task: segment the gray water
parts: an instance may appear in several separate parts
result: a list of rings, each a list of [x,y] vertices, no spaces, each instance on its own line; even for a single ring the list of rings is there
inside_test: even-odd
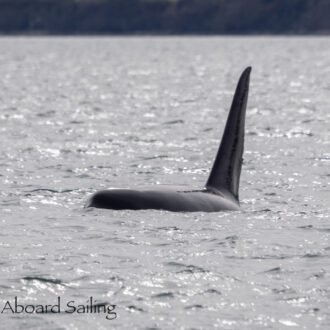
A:
[[[12,313],[7,309],[0,315],[0,326],[7,329],[295,329],[330,329],[330,212],[329,208],[330,154],[330,38],[216,37],[147,37],[61,38],[1,37],[0,42],[0,174],[1,232],[0,309],[8,302],[13,305],[15,296],[22,305],[54,304],[61,298],[61,313],[34,314]],[[174,213],[163,211],[118,211],[82,208],[91,193],[103,188],[168,184],[181,185],[190,189],[203,187],[217,150],[236,83],[241,72],[248,64],[253,66],[246,123],[245,153],[240,188],[242,211],[217,213]],[[94,304],[105,303],[115,306],[116,320],[106,320],[106,313],[65,313],[65,304],[71,300],[76,305],[86,305],[91,296]]]

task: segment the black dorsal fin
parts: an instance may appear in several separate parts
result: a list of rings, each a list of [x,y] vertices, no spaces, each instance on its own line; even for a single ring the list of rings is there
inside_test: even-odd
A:
[[[242,158],[244,147],[245,116],[248,97],[249,82],[251,67],[247,67],[244,71],[241,76],[237,85],[235,93],[229,114],[220,146],[209,177],[206,186],[207,189],[217,193],[217,192],[227,194],[228,192],[238,201],[238,197],[239,184],[242,162],[243,158]]]

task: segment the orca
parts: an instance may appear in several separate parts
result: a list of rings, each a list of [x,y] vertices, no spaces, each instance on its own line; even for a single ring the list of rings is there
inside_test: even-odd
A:
[[[202,190],[185,190],[167,187],[141,188],[130,189],[124,188],[113,188],[99,191],[92,195],[86,203],[86,207],[100,208],[118,210],[140,210],[151,209],[164,210],[176,212],[212,212],[238,210],[240,209],[239,196],[239,183],[243,157],[245,121],[245,117],[248,95],[251,67],[247,67],[243,72],[237,85],[223,135],[214,163],[205,186]]]

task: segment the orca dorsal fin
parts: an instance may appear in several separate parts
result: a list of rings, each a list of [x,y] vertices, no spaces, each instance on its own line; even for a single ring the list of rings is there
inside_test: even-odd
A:
[[[238,201],[239,182],[243,158],[242,158],[244,147],[245,116],[248,97],[249,84],[251,67],[247,67],[242,74],[237,85],[235,93],[229,113],[223,136],[209,177],[206,184],[206,188],[211,191],[217,193],[229,193]]]

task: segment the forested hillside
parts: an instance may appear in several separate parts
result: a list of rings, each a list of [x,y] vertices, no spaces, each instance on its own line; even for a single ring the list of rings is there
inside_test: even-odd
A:
[[[0,33],[63,34],[133,34],[137,33],[150,34],[316,34],[326,34],[330,32],[330,0],[325,0],[0,0]]]

